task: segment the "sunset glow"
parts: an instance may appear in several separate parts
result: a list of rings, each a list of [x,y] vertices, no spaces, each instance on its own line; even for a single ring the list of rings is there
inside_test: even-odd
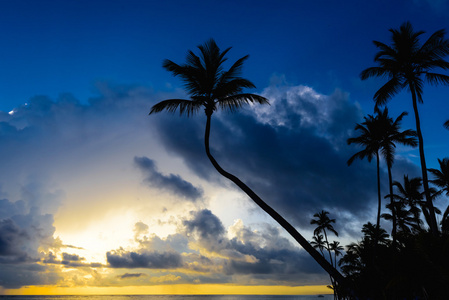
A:
[[[360,72],[373,64],[376,51],[372,40],[390,41],[389,30],[408,20],[427,38],[429,34],[447,26],[449,1],[206,1],[73,0],[61,1],[2,1],[0,36],[2,40],[0,78],[0,289],[0,295],[181,294],[253,294],[286,295],[331,294],[329,274],[275,221],[249,198],[240,188],[217,172],[205,152],[205,127],[210,124],[210,150],[220,165],[250,187],[301,233],[308,242],[312,241],[316,226],[310,222],[316,212],[328,211],[338,235],[329,231],[329,242],[339,242],[342,250],[334,255],[342,258],[348,244],[362,241],[362,225],[376,222],[378,198],[376,160],[357,159],[348,167],[348,159],[361,148],[346,141],[356,133],[355,126],[374,111],[373,95],[384,82],[379,78],[360,79]],[[243,56],[241,76],[255,84],[256,88],[244,82],[242,90],[234,91],[229,95],[254,93],[254,103],[238,103],[235,110],[203,105],[191,116],[163,111],[148,115],[155,104],[168,99],[190,99],[190,86],[175,72],[163,67],[165,58],[179,65],[189,61],[188,51],[198,54],[202,44],[213,39],[222,51],[231,47],[223,64],[226,71]],[[449,155],[449,130],[442,125],[449,119],[448,86],[433,86],[426,83],[420,111],[428,168],[439,168],[438,160]],[[397,144],[391,178],[397,180],[421,176],[419,148]],[[408,111],[401,124],[402,129],[414,129],[416,125],[409,93],[405,90],[387,105],[392,117]],[[389,190],[388,171],[384,158],[380,158],[380,186],[384,195]],[[435,195],[434,205],[444,212],[449,203],[447,194]],[[386,216],[380,225],[391,235],[392,223]],[[388,213],[386,198],[382,197],[382,213]],[[322,255],[328,260],[330,253],[317,246]],[[343,272],[334,260],[331,267]]]

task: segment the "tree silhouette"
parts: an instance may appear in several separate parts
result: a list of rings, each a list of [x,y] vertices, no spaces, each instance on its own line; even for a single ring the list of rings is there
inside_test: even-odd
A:
[[[323,251],[326,247],[326,246],[323,235],[321,234],[317,234],[319,235],[314,235],[311,242],[310,243],[315,249],[319,249],[320,253],[324,256],[324,251]]]
[[[376,107],[377,117],[382,136],[380,146],[382,155],[386,161],[388,173],[389,185],[389,191],[390,205],[392,212],[393,229],[392,230],[393,243],[395,243],[396,237],[396,213],[395,208],[397,207],[394,203],[393,192],[392,167],[394,159],[396,144],[400,144],[413,147],[417,146],[416,135],[416,131],[410,130],[400,131],[400,124],[403,118],[408,113],[404,112],[402,113],[394,120],[388,116],[388,110],[386,107],[383,111],[377,108]]]
[[[426,206],[423,200],[423,194],[421,191],[422,183],[422,179],[418,177],[413,178],[409,179],[408,175],[404,175],[403,184],[397,181],[393,182],[393,185],[397,188],[397,193],[393,194],[394,199],[398,200],[397,202],[403,203],[409,207],[409,211],[413,216],[412,228],[417,232],[422,231],[422,221],[420,217],[421,212],[421,208]],[[428,213],[425,207],[422,211],[425,213]]]
[[[251,189],[236,176],[224,170],[211,154],[209,143],[212,113],[219,108],[233,112],[245,104],[250,103],[269,104],[268,100],[261,96],[249,93],[242,93],[243,89],[256,87],[251,81],[240,77],[243,64],[248,57],[247,55],[239,59],[226,71],[223,70],[223,64],[226,60],[225,56],[231,48],[221,51],[212,38],[203,45],[198,46],[200,53],[200,57],[189,50],[187,54],[187,64],[179,65],[169,60],[164,60],[163,67],[175,76],[179,76],[183,82],[190,99],[170,99],[159,102],[152,107],[150,114],[156,113],[166,110],[172,113],[179,109],[180,114],[189,116],[199,112],[200,108],[204,108],[206,116],[205,141],[206,154],[214,167],[221,175],[230,180],[249,196],[254,202],[274,219],[316,260],[325,271],[343,286],[345,278],[287,221],[263,200]]]
[[[333,264],[333,260],[332,258],[330,246],[327,235],[327,231],[331,231],[332,232],[337,236],[338,236],[338,232],[333,227],[332,223],[335,223],[335,219],[330,219],[328,216],[329,212],[322,210],[322,211],[313,215],[314,219],[310,220],[310,224],[314,225],[318,225],[317,226],[314,231],[314,235],[317,236],[321,234],[319,233],[323,233],[325,238],[326,248],[328,251],[329,255],[330,263]]]
[[[350,138],[347,141],[348,144],[356,144],[365,148],[356,153],[348,160],[347,164],[351,165],[356,158],[361,159],[367,158],[368,162],[371,162],[372,158],[376,156],[377,181],[378,203],[378,208],[376,222],[376,227],[379,228],[380,224],[381,206],[382,208],[381,199],[380,172],[380,166],[379,153],[381,146],[382,132],[382,128],[380,128],[378,120],[372,115],[364,116],[364,122],[356,125],[355,130],[361,132],[358,137]]]
[[[446,193],[447,196],[449,196],[449,158],[445,158],[442,160],[438,159],[439,164],[440,166],[440,170],[436,169],[429,169],[428,171],[432,173],[435,179],[431,180],[430,182],[439,187],[441,191]],[[443,214],[441,222],[442,231],[448,234],[449,230],[449,205]]]
[[[449,76],[431,72],[435,69],[441,69],[445,70],[449,69],[449,63],[443,59],[449,54],[449,42],[444,36],[446,31],[442,30],[437,31],[431,35],[427,41],[421,46],[419,38],[424,32],[422,31],[414,32],[412,26],[409,22],[405,22],[400,26],[399,30],[394,29],[390,29],[392,36],[392,46],[374,40],[375,45],[379,50],[374,59],[378,66],[368,68],[361,72],[360,76],[362,80],[372,77],[387,77],[388,81],[375,93],[374,98],[377,106],[384,104],[400,91],[406,88],[411,92],[418,140],[424,190],[427,204],[430,215],[429,225],[433,233],[437,234],[438,230],[434,208],[429,190],[426,163],[425,160],[423,139],[421,131],[421,127],[417,104],[423,102],[422,98],[424,81],[434,84],[449,84]]]

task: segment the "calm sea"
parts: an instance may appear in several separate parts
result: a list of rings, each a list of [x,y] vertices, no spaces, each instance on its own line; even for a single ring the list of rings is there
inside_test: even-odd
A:
[[[109,300],[107,299],[116,300],[205,300],[209,299],[214,300],[329,300],[333,299],[333,295],[324,295],[323,297],[315,295],[307,296],[302,295],[300,296],[289,296],[257,295],[93,295],[89,296],[0,296],[0,300]]]

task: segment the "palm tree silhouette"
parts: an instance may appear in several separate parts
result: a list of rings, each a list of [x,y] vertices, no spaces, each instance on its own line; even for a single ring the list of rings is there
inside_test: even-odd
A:
[[[416,131],[410,130],[400,131],[400,124],[403,118],[408,113],[404,112],[402,113],[394,120],[388,116],[388,108],[385,108],[383,111],[378,108],[376,108],[378,124],[381,129],[382,135],[380,147],[381,147],[381,152],[387,164],[389,183],[389,192],[390,204],[392,211],[392,215],[393,227],[392,231],[393,243],[395,243],[396,231],[396,214],[395,210],[396,206],[394,203],[393,193],[392,166],[394,162],[394,157],[396,144],[400,144],[415,147],[417,146],[416,135]]]
[[[441,191],[446,193],[447,196],[449,196],[449,158],[445,158],[442,160],[438,159],[439,164],[440,166],[440,170],[436,169],[429,169],[428,171],[432,173],[435,179],[431,180],[430,182],[439,187]],[[449,230],[449,205],[443,214],[441,222],[442,231],[447,233]]]
[[[409,22],[405,22],[400,26],[399,30],[394,29],[390,29],[392,36],[392,47],[377,41],[373,42],[379,50],[374,59],[378,66],[368,68],[362,71],[360,75],[362,81],[371,77],[387,77],[388,81],[375,93],[374,98],[376,106],[383,105],[400,91],[406,88],[411,92],[417,132],[424,190],[427,204],[430,214],[430,228],[433,233],[437,235],[438,230],[434,208],[429,190],[426,164],[425,160],[423,139],[422,135],[417,103],[423,103],[422,97],[424,80],[432,84],[449,84],[449,76],[431,72],[434,69],[441,69],[445,70],[449,69],[449,63],[443,59],[449,54],[449,42],[444,36],[446,31],[442,30],[437,31],[431,35],[427,41],[420,47],[419,37],[425,32],[422,31],[414,32],[412,26]]]
[[[449,129],[449,120],[448,120],[442,125],[447,129]]]
[[[240,76],[243,64],[248,55],[237,60],[227,71],[223,71],[223,64],[226,60],[225,56],[231,48],[221,51],[214,40],[210,39],[203,45],[198,46],[200,57],[188,50],[186,65],[179,65],[169,60],[164,60],[163,67],[175,76],[179,76],[184,83],[185,88],[191,99],[170,99],[159,102],[152,107],[150,114],[161,112],[165,110],[172,113],[179,109],[180,114],[192,115],[199,112],[200,108],[204,108],[206,114],[205,145],[206,154],[214,167],[221,175],[230,180],[249,196],[254,202],[274,219],[315,259],[325,271],[343,286],[345,279],[297,230],[278,213],[260,198],[257,194],[238,178],[221,167],[210,152],[209,142],[212,114],[219,108],[233,112],[245,104],[250,103],[269,104],[268,100],[261,96],[249,93],[242,93],[244,88],[255,88],[254,83]]]
[[[408,175],[404,175],[403,184],[397,181],[394,181],[393,184],[397,189],[397,193],[392,196],[399,201],[396,202],[404,203],[409,207],[409,211],[413,216],[413,221],[411,226],[416,233],[422,230],[422,221],[420,217],[421,212],[421,208],[426,206],[423,200],[423,194],[421,191],[422,183],[422,179],[418,177],[413,178],[409,179]],[[426,209],[422,210],[426,215],[428,213]]]
[[[319,233],[323,233],[325,238],[326,248],[328,251],[331,265],[332,263],[333,265],[333,261],[331,253],[330,245],[328,241],[327,232],[326,230],[333,232],[336,236],[338,236],[338,232],[333,227],[332,223],[335,223],[335,219],[330,219],[328,216],[329,212],[322,210],[321,212],[317,213],[316,213],[312,216],[317,219],[311,219],[310,224],[314,225],[318,225],[317,226],[314,231],[314,235],[317,236],[321,234]]]
[[[377,176],[378,207],[376,222],[376,227],[380,228],[381,202],[380,170],[379,152],[381,147],[382,131],[376,118],[372,115],[368,115],[367,117],[364,117],[364,122],[356,125],[355,130],[361,132],[360,136],[353,138],[349,138],[347,141],[348,144],[356,144],[365,148],[354,154],[347,162],[348,165],[351,165],[356,158],[361,159],[367,158],[368,162],[371,162],[372,158],[376,156]]]
[[[319,235],[314,235],[311,242],[310,243],[315,249],[319,249],[320,253],[324,256],[324,252],[323,251],[326,247],[326,246],[323,235],[321,234],[317,234]]]

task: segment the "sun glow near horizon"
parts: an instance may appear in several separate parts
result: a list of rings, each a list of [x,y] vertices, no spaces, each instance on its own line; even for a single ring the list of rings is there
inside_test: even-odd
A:
[[[0,294],[7,295],[191,295],[262,295],[306,295],[331,294],[331,290],[324,285],[298,286],[250,286],[223,284],[201,284],[197,285],[189,284],[180,284],[178,285],[165,285],[143,286],[107,287],[64,287],[42,286],[34,286],[24,287],[17,289],[8,289],[0,290]]]

